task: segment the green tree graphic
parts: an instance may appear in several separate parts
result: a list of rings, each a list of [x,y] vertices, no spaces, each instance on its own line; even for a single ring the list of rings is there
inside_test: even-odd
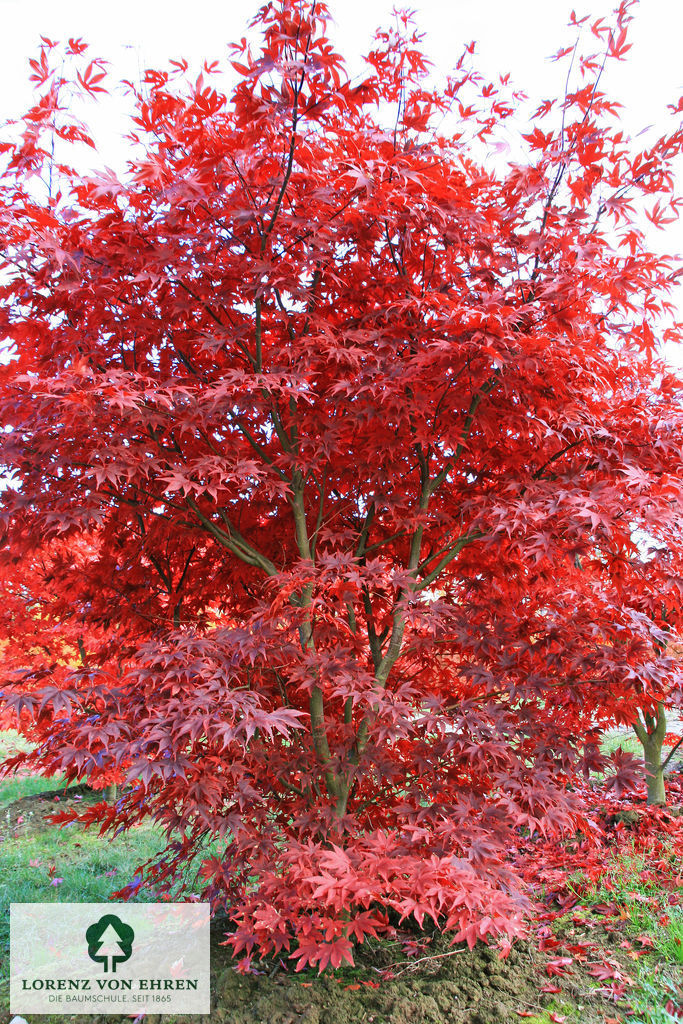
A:
[[[117,964],[127,961],[131,956],[134,937],[134,931],[129,925],[121,921],[116,915],[106,914],[86,930],[86,938],[88,945],[88,955],[94,961],[103,964],[105,972],[115,973]]]

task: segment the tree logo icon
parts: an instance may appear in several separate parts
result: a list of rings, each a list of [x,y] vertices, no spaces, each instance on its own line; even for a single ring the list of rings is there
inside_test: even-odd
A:
[[[134,931],[129,925],[121,921],[118,916],[111,914],[106,914],[88,928],[86,932],[86,938],[88,945],[88,955],[95,962],[103,964],[104,971],[115,973],[117,964],[127,961],[131,956],[134,937]]]

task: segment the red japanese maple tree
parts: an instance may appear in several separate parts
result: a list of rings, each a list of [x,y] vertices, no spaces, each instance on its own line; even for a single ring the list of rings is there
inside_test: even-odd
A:
[[[282,0],[259,11],[263,50],[235,47],[237,86],[226,98],[211,66],[192,84],[181,61],[128,85],[136,107],[128,173],[86,176],[63,155],[90,140],[65,107],[67,74],[48,41],[33,66],[40,98],[6,145],[0,200],[3,252],[0,323],[13,348],[0,373],[1,460],[18,482],[2,494],[5,551],[16,558],[55,538],[67,546],[90,537],[88,565],[66,562],[49,583],[54,601],[103,637],[57,699],[5,673],[5,700],[19,715],[54,708],[32,763],[76,778],[112,768],[131,780],[115,806],[98,805],[83,817],[113,831],[152,816],[167,829],[168,845],[144,877],[162,889],[199,862],[207,896],[231,913],[235,951],[288,951],[300,964],[339,965],[363,937],[383,933],[398,919],[430,917],[461,941],[519,932],[524,905],[507,857],[520,829],[550,835],[574,823],[582,809],[569,790],[578,772],[605,764],[590,738],[670,691],[675,665],[655,647],[662,627],[618,582],[643,537],[677,551],[682,384],[658,361],[655,339],[677,271],[675,262],[647,251],[635,216],[641,205],[658,224],[677,214],[671,167],[683,140],[678,123],[643,152],[626,139],[600,84],[603,64],[624,55],[631,3],[622,3],[612,29],[597,24],[600,54],[576,58],[567,95],[536,110],[523,162],[487,161],[485,152],[520,100],[505,81],[490,84],[468,68],[469,46],[443,89],[433,85],[411,21],[378,35],[366,80],[352,82],[326,36],[326,6]],[[74,39],[69,95],[102,91],[105,72]],[[38,182],[49,167],[55,184],[46,202]]]

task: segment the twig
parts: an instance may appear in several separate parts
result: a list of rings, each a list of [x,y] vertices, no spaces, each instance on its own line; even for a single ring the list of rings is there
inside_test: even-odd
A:
[[[443,953],[422,957],[416,960],[408,960],[399,962],[392,964],[385,968],[375,968],[379,973],[383,973],[387,971],[392,971],[396,967],[401,967],[404,969],[399,971],[397,976],[411,970],[421,963],[433,961],[457,955],[466,952],[466,949],[460,948]]]

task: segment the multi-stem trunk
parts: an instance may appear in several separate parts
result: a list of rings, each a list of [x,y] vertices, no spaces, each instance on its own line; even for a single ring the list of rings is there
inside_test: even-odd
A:
[[[662,761],[662,752],[663,744],[666,733],[666,719],[663,704],[658,702],[655,716],[646,712],[641,721],[639,717],[634,723],[634,730],[643,747],[646,773],[647,799],[648,805],[666,805],[666,792],[664,780],[664,765]]]

